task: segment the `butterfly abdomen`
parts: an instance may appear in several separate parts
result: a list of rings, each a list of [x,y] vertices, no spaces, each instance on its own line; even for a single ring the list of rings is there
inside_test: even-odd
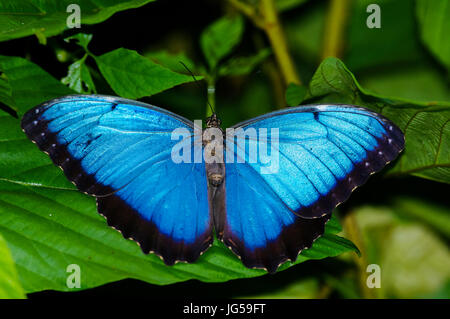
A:
[[[204,155],[205,165],[208,182],[208,186],[219,187],[223,182],[225,177],[224,154],[224,135],[223,131],[220,127],[214,126],[213,127],[209,127],[204,130],[202,136],[202,141],[204,148]]]

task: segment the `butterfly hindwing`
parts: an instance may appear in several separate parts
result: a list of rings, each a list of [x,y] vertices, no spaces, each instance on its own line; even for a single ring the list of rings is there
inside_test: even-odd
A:
[[[311,246],[314,240],[324,232],[324,226],[334,208],[340,203],[346,200],[354,189],[364,183],[371,174],[378,171],[395,158],[404,147],[404,138],[402,132],[392,123],[380,115],[365,109],[342,105],[318,105],[297,107],[271,113],[239,124],[234,128],[253,129],[259,134],[259,129],[267,129],[267,143],[254,139],[250,134],[234,137],[233,141],[227,140],[226,152],[234,154],[234,163],[226,163],[226,209],[224,209],[223,226],[218,232],[223,240],[242,260],[249,267],[265,268],[271,272],[275,271],[279,264],[289,259],[294,261],[301,250]],[[260,158],[256,162],[251,160],[250,150],[255,142],[259,150],[263,145],[273,154],[278,153],[278,163],[262,163]]]
[[[174,163],[171,157],[171,151],[176,142],[171,139],[172,130],[181,127],[192,134],[184,139],[190,143],[193,138],[193,123],[168,111],[134,101],[111,97],[95,95],[78,95],[65,97],[47,102],[32,109],[23,116],[22,127],[28,137],[36,143],[40,149],[49,154],[54,163],[62,168],[67,177],[83,192],[97,197],[98,212],[106,217],[108,224],[121,231],[125,238],[132,238],[138,242],[145,253],[152,251],[160,255],[167,264],[172,264],[179,260],[193,262],[212,242],[212,224],[208,206],[205,166],[201,163]]]
[[[311,246],[314,240],[323,234],[326,221],[330,218],[330,214],[317,218],[311,219],[301,218],[286,209],[281,198],[275,195],[268,185],[259,183],[261,179],[255,178],[256,172],[247,164],[226,164],[226,179],[225,183],[226,195],[226,208],[223,215],[222,227],[216,226],[218,236],[242,261],[248,268],[264,268],[270,272],[275,272],[280,264],[288,259],[295,260],[300,250]]]

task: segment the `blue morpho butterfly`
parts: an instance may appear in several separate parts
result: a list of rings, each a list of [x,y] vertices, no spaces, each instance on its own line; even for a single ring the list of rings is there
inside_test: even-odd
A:
[[[213,243],[213,231],[249,268],[262,268],[274,273],[280,264],[287,260],[295,261],[301,250],[309,247],[322,234],[333,209],[348,198],[353,190],[395,158],[404,147],[404,137],[401,131],[385,117],[363,108],[346,105],[317,105],[293,107],[263,115],[233,126],[244,131],[266,129],[266,140],[260,138],[258,149],[266,148],[278,156],[278,168],[271,173],[262,172],[269,165],[259,160],[251,161],[250,150],[255,141],[251,134],[238,135],[227,139],[222,151],[224,162],[208,163],[204,161],[173,161],[173,152],[182,142],[180,156],[200,157],[212,139],[203,139],[200,127],[200,145],[194,123],[185,118],[160,108],[132,100],[100,95],[72,95],[48,101],[28,111],[22,119],[22,127],[27,136],[37,144],[81,191],[96,197],[98,212],[106,217],[107,223],[121,232],[125,238],[131,238],[138,242],[144,253],[155,252],[170,266],[178,261],[194,262]],[[220,121],[214,113],[207,121],[207,128],[220,128]],[[173,131],[181,128],[186,133],[183,138],[173,139]],[[232,150],[239,140],[249,142],[238,151]]]

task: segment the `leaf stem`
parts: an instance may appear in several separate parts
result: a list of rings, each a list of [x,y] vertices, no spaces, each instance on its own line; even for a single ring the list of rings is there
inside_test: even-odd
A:
[[[324,34],[324,38],[321,58],[324,59],[328,57],[332,56],[340,58],[342,55],[344,47],[344,34],[347,24],[347,20],[348,14],[351,8],[351,4],[350,0],[330,0],[330,4],[326,21],[325,29]]]
[[[208,77],[207,80],[207,98],[206,113],[206,117],[208,117],[212,115],[212,111],[216,112],[215,111],[215,82],[214,78],[210,77]]]

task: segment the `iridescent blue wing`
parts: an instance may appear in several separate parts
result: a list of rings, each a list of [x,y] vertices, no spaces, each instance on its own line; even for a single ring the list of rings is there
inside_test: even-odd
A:
[[[226,203],[222,219],[218,224],[223,225],[217,232],[226,245],[239,255],[246,266],[264,268],[271,272],[276,271],[279,264],[289,259],[294,261],[301,250],[311,246],[314,240],[324,232],[324,226],[334,208],[340,203],[346,200],[354,189],[364,183],[371,174],[380,170],[397,156],[404,146],[404,138],[402,132],[392,123],[382,116],[366,109],[343,105],[317,105],[291,108],[261,116],[234,126],[246,130],[246,135],[238,135],[231,139],[227,136],[226,151],[228,160],[225,165],[226,179],[225,183]],[[258,153],[258,160],[252,164],[251,148],[257,144],[258,152],[265,147],[269,150],[268,154],[278,154],[278,164],[266,160],[262,161]],[[262,141],[259,129],[267,129],[267,142]],[[258,131],[258,140],[252,137],[248,128]],[[278,128],[278,143],[276,143],[276,131],[271,131]],[[230,157],[234,157],[234,163],[229,162]],[[247,143],[242,147],[242,141]]]
[[[62,168],[67,177],[83,192],[96,196],[99,213],[105,216],[109,225],[119,230],[125,238],[131,238],[138,242],[145,253],[154,252],[163,258],[166,264],[172,264],[179,260],[193,262],[212,242],[212,225],[208,205],[205,167],[203,163],[183,163],[175,164],[171,157],[173,146],[181,140],[171,140],[171,132],[177,128],[183,128],[187,133],[184,142],[192,146],[192,154],[199,150],[194,150],[192,122],[162,109],[134,101],[113,97],[94,95],[77,95],[56,99],[37,106],[25,114],[22,120],[22,128],[29,138],[51,157],[54,163]]]

